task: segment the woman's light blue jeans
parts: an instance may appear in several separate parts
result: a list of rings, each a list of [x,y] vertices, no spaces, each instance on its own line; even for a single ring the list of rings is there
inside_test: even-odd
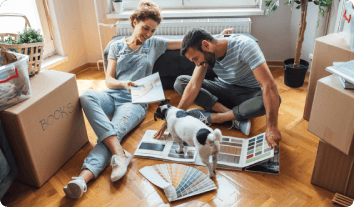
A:
[[[131,104],[131,97],[130,93],[125,93],[119,90],[115,93],[103,91],[97,91],[89,89],[84,91],[80,96],[81,105],[88,120],[98,138],[97,144],[85,159],[81,170],[86,169],[90,170],[94,175],[95,178],[106,168],[110,161],[112,154],[107,146],[103,142],[104,139],[113,135],[116,135],[120,143],[124,136],[139,124],[145,117],[148,105],[146,104]]]

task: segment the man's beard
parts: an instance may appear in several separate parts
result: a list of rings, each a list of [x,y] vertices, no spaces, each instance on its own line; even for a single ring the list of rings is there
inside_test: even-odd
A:
[[[205,61],[201,64],[207,63],[209,68],[212,69],[214,67],[215,63],[215,52],[211,52],[203,51],[204,57],[206,61]]]

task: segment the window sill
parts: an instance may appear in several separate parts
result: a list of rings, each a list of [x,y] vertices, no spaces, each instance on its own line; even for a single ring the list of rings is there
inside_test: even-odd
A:
[[[264,15],[264,10],[262,10],[258,8],[252,8],[248,9],[242,8],[238,8],[236,9],[166,9],[162,10],[161,14],[163,18],[171,18],[194,17],[232,17],[247,16],[260,15]],[[107,19],[129,19],[130,15],[133,14],[134,10],[128,10],[118,14],[114,12],[106,14]]]
[[[59,65],[68,61],[68,57],[66,56],[55,55],[50,57],[49,57],[43,60],[42,65],[42,69],[50,69]]]

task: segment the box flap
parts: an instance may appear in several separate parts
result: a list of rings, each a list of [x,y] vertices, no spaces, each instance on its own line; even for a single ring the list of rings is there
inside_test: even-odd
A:
[[[342,49],[351,52],[351,51],[350,47],[348,43],[345,39],[344,36],[344,32],[340,32],[342,33],[335,33],[329,34],[325,36],[320,37],[315,39],[315,41],[319,41],[329,45],[331,45]]]

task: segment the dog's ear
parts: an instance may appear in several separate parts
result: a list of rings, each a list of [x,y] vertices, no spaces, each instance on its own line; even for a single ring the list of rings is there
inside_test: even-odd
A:
[[[170,99],[168,98],[163,101],[161,102],[164,104],[169,104],[170,103]]]
[[[162,114],[160,113],[155,112],[154,115],[154,119],[156,122],[158,117],[159,118],[161,119],[162,118]]]
[[[157,118],[156,118],[158,114],[155,112],[154,115],[154,120],[157,121]]]

